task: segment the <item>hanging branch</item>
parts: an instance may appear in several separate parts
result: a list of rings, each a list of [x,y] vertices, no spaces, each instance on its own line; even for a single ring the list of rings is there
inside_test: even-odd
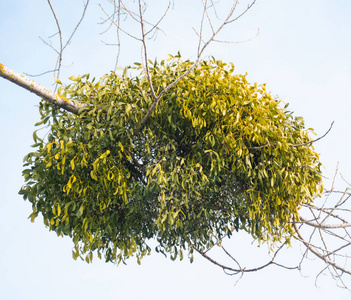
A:
[[[240,278],[246,273],[251,273],[259,271],[273,265],[286,269],[290,270],[294,270],[299,268],[298,266],[290,267],[276,262],[276,259],[279,252],[284,248],[285,244],[281,245],[273,254],[272,258],[266,263],[257,267],[252,268],[242,267],[239,263],[223,246],[218,244],[217,246],[222,249],[222,251],[238,266],[235,268],[224,264],[217,261],[211,257],[206,253],[209,251],[202,251],[192,245],[193,249],[197,251],[200,255],[213,264],[219,267],[228,275],[232,276],[236,275],[241,274]]]

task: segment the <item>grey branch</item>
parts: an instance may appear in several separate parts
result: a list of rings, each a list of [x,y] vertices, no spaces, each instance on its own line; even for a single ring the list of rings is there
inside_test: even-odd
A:
[[[293,225],[297,235],[298,240],[300,240],[306,247],[306,248],[319,258],[325,262],[326,264],[331,266],[343,272],[344,273],[351,275],[351,271],[337,264],[333,261],[328,258],[327,256],[320,253],[312,246],[310,242],[306,241],[303,237],[297,225],[297,223],[294,223]]]
[[[79,113],[80,109],[84,108],[86,106],[81,106],[50,90],[44,87],[32,80],[8,68],[2,64],[0,64],[0,77],[1,77],[14,83],[33,93],[52,104],[65,110],[75,114]]]

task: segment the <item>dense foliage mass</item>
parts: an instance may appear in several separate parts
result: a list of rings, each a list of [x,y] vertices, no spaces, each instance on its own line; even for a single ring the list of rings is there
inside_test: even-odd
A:
[[[43,141],[34,133],[36,151],[26,155],[24,175],[26,182],[20,193],[33,204],[32,221],[41,213],[47,226],[58,234],[71,236],[75,246],[73,257],[83,256],[89,263],[95,250],[100,258],[104,253],[106,261],[122,261],[135,254],[138,260],[149,252],[148,239],[153,238],[158,241],[157,251],[168,252],[174,259],[178,254],[182,258],[184,250],[203,249],[239,230],[244,230],[260,241],[275,241],[289,238],[292,232],[291,221],[302,204],[310,202],[318,192],[321,184],[320,163],[312,146],[302,118],[293,116],[266,89],[264,85],[249,84],[244,75],[234,75],[234,65],[212,59],[199,63],[196,69],[165,94],[144,127],[137,134],[135,130],[153,102],[147,78],[143,71],[137,76],[127,75],[131,68],[126,68],[121,76],[113,73],[103,76],[97,83],[87,75],[69,78],[75,83],[59,89],[63,96],[88,106],[77,116],[43,102],[39,105],[42,119],[37,125],[45,124],[51,129]],[[192,65],[191,61],[183,61],[178,57],[171,57],[168,61],[150,63],[150,75],[157,94]],[[142,70],[139,64],[132,71]]]

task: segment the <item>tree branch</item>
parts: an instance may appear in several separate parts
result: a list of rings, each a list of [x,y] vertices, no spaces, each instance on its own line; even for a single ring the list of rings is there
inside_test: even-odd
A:
[[[226,254],[232,259],[234,260],[239,267],[240,268],[233,268],[218,262],[212,258],[204,252],[193,246],[191,247],[194,249],[202,256],[209,261],[215,265],[219,266],[221,268],[225,271],[229,271],[234,273],[230,274],[231,275],[236,275],[240,273],[250,273],[259,271],[271,265],[276,265],[276,266],[291,270],[296,269],[298,269],[298,267],[288,267],[283,265],[276,262],[275,261],[276,257],[281,249],[283,248],[284,244],[281,246],[275,251],[271,260],[265,264],[255,268],[244,268],[240,267],[239,263],[228,253],[229,252],[222,247],[221,247]]]
[[[331,229],[344,228],[351,227],[351,223],[338,224],[330,225],[325,225],[318,223],[316,223],[309,221],[301,216],[299,217],[302,222],[301,223],[309,225],[316,228],[325,229]],[[299,223],[298,221],[297,223]]]
[[[84,105],[80,106],[60,95],[55,93],[48,89],[18,73],[8,68],[0,63],[0,76],[12,82],[37,95],[52,104],[65,110],[75,114],[78,114],[80,110],[86,106]]]
[[[351,275],[351,271],[347,269],[342,267],[329,259],[328,257],[321,254],[311,246],[311,244],[304,239],[298,227],[296,222],[294,220],[293,226],[297,235],[296,238],[304,244],[308,250],[312,252],[315,255],[322,260],[328,265],[332,266],[337,269],[343,272],[344,273]]]
[[[47,0],[47,1],[49,5],[55,20],[58,30],[59,37],[60,43],[60,50],[55,52],[59,53],[58,54],[57,64],[55,68],[56,69],[58,70],[56,76],[59,77],[59,75],[61,67],[63,51],[63,47],[62,34],[59,22],[55,12],[53,8],[50,0]]]

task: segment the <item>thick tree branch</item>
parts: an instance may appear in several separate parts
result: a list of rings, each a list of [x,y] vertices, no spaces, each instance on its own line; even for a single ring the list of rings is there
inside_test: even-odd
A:
[[[52,104],[65,110],[78,115],[80,109],[84,108],[84,106],[80,106],[71,101],[64,97],[44,87],[30,79],[29,79],[22,75],[8,68],[0,63],[0,76],[33,93]]]

